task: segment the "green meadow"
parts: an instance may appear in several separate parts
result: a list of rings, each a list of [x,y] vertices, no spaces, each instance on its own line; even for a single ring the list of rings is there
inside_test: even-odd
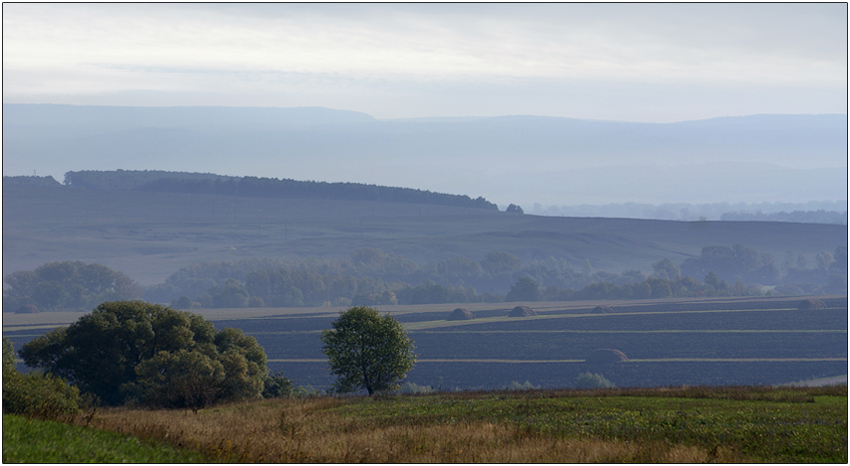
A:
[[[154,443],[140,441],[138,437],[76,426],[54,421],[31,419],[20,416],[3,414],[3,463],[180,463],[203,462],[203,457],[197,452],[181,449],[159,442]]]
[[[402,463],[452,462],[519,463],[639,463],[737,463],[847,463],[847,386],[822,387],[689,387],[633,389],[498,391],[401,395],[297,398],[253,401],[222,405],[198,411],[110,408],[66,420],[72,425],[4,416],[3,462],[139,462]]]

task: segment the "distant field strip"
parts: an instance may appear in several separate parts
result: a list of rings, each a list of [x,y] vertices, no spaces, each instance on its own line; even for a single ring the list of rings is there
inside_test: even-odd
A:
[[[64,327],[70,324],[54,324],[52,325],[33,325],[29,326],[25,325],[19,326],[3,326],[3,332],[19,331],[32,330],[52,330],[60,327]],[[34,336],[40,336],[43,334],[31,335]]]
[[[602,334],[640,334],[663,333],[848,333],[846,329],[789,330],[726,330],[708,329],[686,330],[613,330],[468,330],[426,330],[415,330],[413,335],[420,334],[531,334],[538,333],[549,334],[553,333]],[[297,330],[295,331],[250,331],[245,333],[251,335],[287,335],[321,333],[321,330]],[[39,336],[37,335],[15,335],[19,336]]]
[[[589,318],[610,319],[619,316],[655,315],[690,314],[733,313],[767,312],[790,311],[795,310],[790,308],[779,308],[777,309],[747,309],[723,310],[666,311],[628,312],[600,314],[596,313],[579,313],[530,316],[521,318],[505,316],[476,318],[472,320],[457,321],[451,320],[439,320],[407,323],[403,324],[406,330],[419,330],[419,329],[474,325],[501,322],[512,322],[556,319]],[[836,310],[832,308],[818,311]]]
[[[616,364],[623,364],[649,362],[653,363],[664,362],[737,362],[745,363],[762,362],[840,362],[849,360],[846,358],[673,358],[651,359],[632,359]],[[416,363],[451,363],[455,362],[460,363],[585,363],[584,359],[537,360],[523,359],[479,359],[453,358],[451,359],[417,359]],[[268,362],[281,363],[318,363],[327,362],[327,359],[268,359]]]
[[[453,330],[422,330],[416,331],[416,334],[508,334],[541,333],[547,334],[554,333],[574,333],[583,334],[587,333],[598,334],[640,334],[663,333],[847,333],[847,329],[797,330],[726,330],[708,329],[686,330],[665,330],[660,330],[471,330],[467,331]],[[256,335],[260,332],[254,332]],[[268,332],[271,334],[276,332]]]
[[[626,362],[836,362],[847,361],[846,357],[842,358],[676,358],[654,359],[630,359]]]

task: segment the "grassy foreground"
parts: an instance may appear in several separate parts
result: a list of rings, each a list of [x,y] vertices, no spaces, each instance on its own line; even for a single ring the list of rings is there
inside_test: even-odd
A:
[[[221,406],[199,411],[136,410],[124,408],[98,410],[93,418],[70,421],[141,438],[197,452],[208,462],[325,462],[414,463],[437,462],[537,462],[560,463],[591,462],[666,462],[689,463],[712,462],[847,462],[847,386],[827,387],[742,387],[536,391],[518,392],[444,393],[434,395],[366,397],[325,397],[255,401]],[[7,457],[6,420],[4,415],[4,461]],[[105,445],[92,448],[111,449]]]
[[[3,463],[168,463],[203,462],[203,457],[197,452],[175,448],[169,445],[152,445],[141,442],[136,437],[75,426],[53,421],[31,419],[15,415],[3,415]]]

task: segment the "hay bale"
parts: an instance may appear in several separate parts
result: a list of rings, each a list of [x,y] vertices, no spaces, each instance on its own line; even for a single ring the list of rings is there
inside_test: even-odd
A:
[[[15,313],[18,314],[39,313],[38,309],[35,305],[31,304],[27,304],[21,306],[15,310]]]
[[[447,320],[453,321],[458,320],[470,320],[475,319],[474,314],[466,309],[462,308],[457,308],[450,315]]]
[[[604,305],[600,305],[595,307],[592,311],[592,313],[599,314],[613,313],[614,311],[610,306]]]
[[[517,306],[511,310],[509,314],[510,317],[520,317],[537,316],[536,312],[527,306]]]
[[[608,364],[619,363],[628,361],[628,359],[624,353],[615,349],[609,349],[596,349],[586,358],[585,362],[592,364]]]
[[[822,300],[814,298],[809,298],[800,302],[797,308],[801,310],[824,309],[827,308],[826,304]]]

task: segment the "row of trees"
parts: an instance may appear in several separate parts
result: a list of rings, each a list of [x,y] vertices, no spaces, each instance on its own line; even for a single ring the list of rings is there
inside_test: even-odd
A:
[[[742,245],[735,245],[734,247],[720,246],[709,246],[702,249],[700,257],[685,260],[680,267],[683,274],[700,277],[712,272],[727,280],[738,280],[748,283],[757,283],[765,285],[776,285],[804,281],[824,283],[830,273],[846,273],[847,265],[847,246],[838,246],[834,252],[824,251],[815,256],[815,268],[810,269],[807,259],[802,255],[797,255],[789,251],[779,266],[775,265],[773,256]]]
[[[90,171],[66,172],[65,185],[87,189],[136,189],[144,191],[207,194],[254,197],[354,200],[427,204],[498,210],[498,206],[481,197],[473,199],[468,196],[447,194],[408,188],[389,187],[356,183],[334,183],[271,178],[222,176],[210,174],[157,171]]]
[[[505,300],[510,302],[521,301],[557,301],[607,299],[642,299],[676,297],[759,296],[767,293],[761,286],[745,285],[741,280],[730,284],[711,271],[702,282],[690,276],[676,276],[672,278],[648,277],[643,282],[619,285],[608,282],[601,282],[588,285],[578,290],[563,290],[553,286],[542,288],[531,277],[521,277],[506,296]]]
[[[706,246],[699,257],[687,259],[680,266],[667,258],[653,264],[653,272],[648,275],[638,270],[628,270],[618,274],[593,270],[588,260],[576,271],[567,260],[553,258],[524,265],[520,259],[506,252],[489,252],[479,261],[461,256],[420,264],[375,248],[362,248],[354,251],[348,260],[329,260],[310,258],[291,261],[263,258],[246,259],[238,261],[196,263],[178,270],[161,284],[143,288],[121,273],[101,265],[67,262],[45,264],[34,271],[15,272],[5,277],[3,303],[6,310],[25,310],[28,304],[39,310],[73,309],[86,310],[103,301],[143,298],[152,302],[168,303],[179,309],[207,308],[282,307],[341,305],[413,304],[585,299],[589,297],[634,299],[671,296],[755,295],[772,289],[777,294],[838,293],[847,291],[847,247],[842,245],[833,252],[825,251],[815,256],[815,268],[808,268],[806,257],[790,253],[778,268],[771,256],[749,247]]]
[[[720,220],[729,221],[760,221],[783,222],[808,223],[816,223],[839,224],[847,225],[848,214],[847,210],[841,211],[818,209],[804,211],[800,210],[775,212],[765,214],[760,211],[754,213],[748,212],[727,212],[720,215]]]
[[[15,310],[28,305],[34,305],[38,310],[49,311],[62,309],[69,310],[87,310],[93,308],[102,302],[123,299],[136,299],[142,297],[142,287],[123,273],[99,264],[88,264],[78,261],[65,261],[44,264],[33,271],[22,271],[14,272],[4,277],[3,304],[4,309]]]

